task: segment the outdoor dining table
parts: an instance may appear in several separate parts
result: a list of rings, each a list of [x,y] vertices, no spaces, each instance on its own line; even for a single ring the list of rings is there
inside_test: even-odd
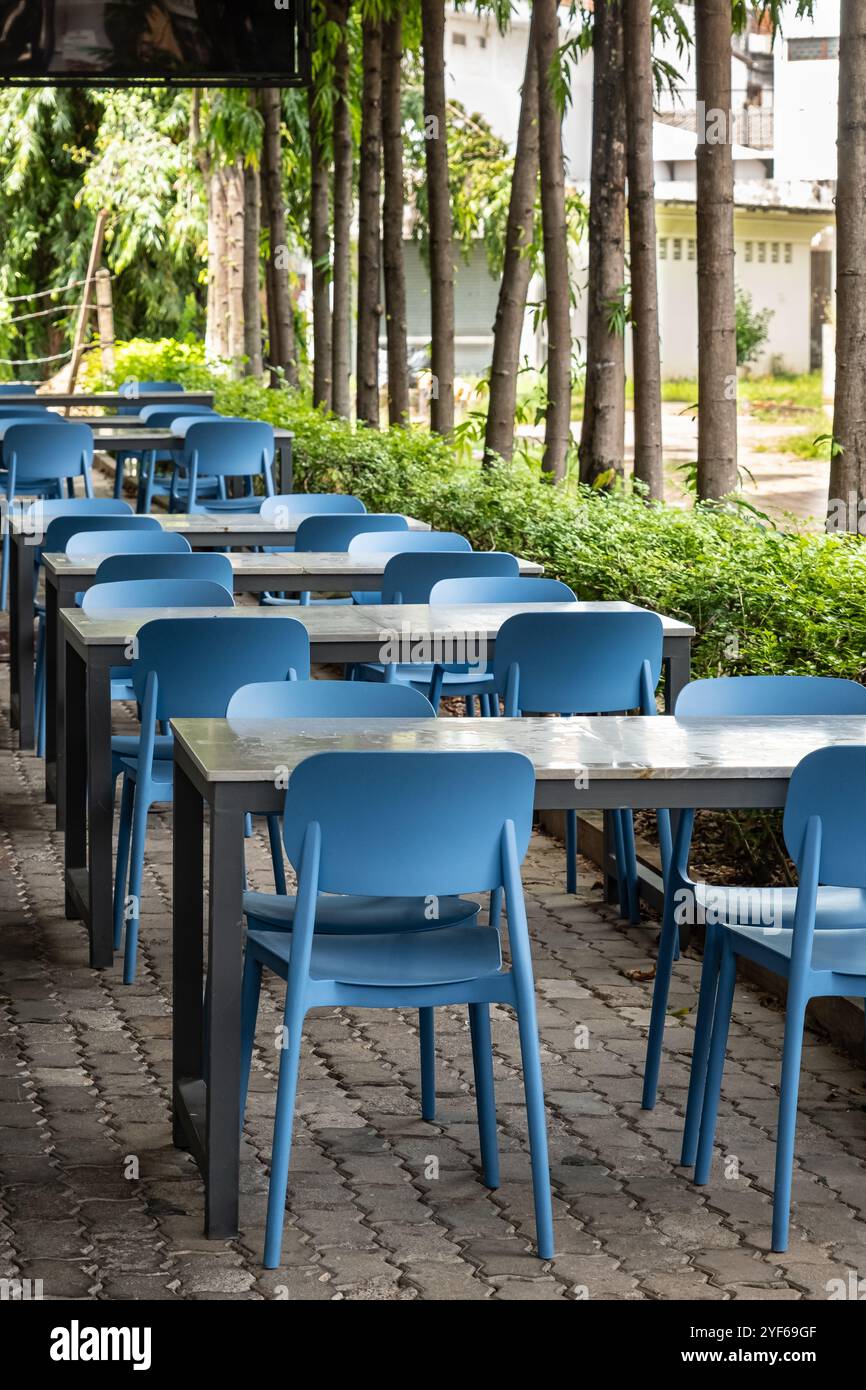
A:
[[[33,553],[42,536],[25,511],[14,510],[7,518],[11,541],[9,604],[10,620],[10,715],[12,727],[18,731],[20,749],[32,749],[35,743],[34,676],[35,648],[33,614]],[[154,513],[164,530],[185,535],[193,549],[220,549],[232,546],[274,547],[292,542],[300,516],[287,517],[285,527],[265,520],[257,513],[230,516]],[[64,587],[60,574],[52,583],[46,562],[46,663],[49,709],[54,707],[56,691],[63,678],[59,647],[58,609],[73,604],[75,591],[89,587],[86,582]],[[281,566],[291,559],[286,554],[269,557],[272,570],[269,583],[260,588],[235,586],[237,592],[259,592],[263,589],[291,590],[291,576],[298,571],[288,568],[286,584],[280,584]],[[47,765],[48,800],[54,801],[54,739],[50,719],[47,740],[50,755]],[[324,592],[340,588],[339,584],[319,586],[312,573],[306,590]],[[430,530],[428,523],[408,517],[410,530]],[[375,587],[352,581],[352,588]],[[263,573],[266,568],[265,557],[259,556]]]
[[[213,617],[225,623],[264,617],[277,623],[288,618],[302,622],[309,635],[312,662],[325,663],[369,662],[410,659],[429,659],[417,651],[418,642],[432,645],[449,659],[461,659],[460,652],[475,649],[486,666],[493,661],[497,631],[507,618],[521,612],[563,612],[562,604],[495,604],[432,607],[428,605],[205,609],[117,610],[108,615],[89,617],[79,609],[62,609],[60,625],[64,649],[65,718],[58,720],[56,782],[59,821],[65,830],[66,916],[83,919],[89,928],[91,966],[104,969],[113,963],[112,904],[112,834],[115,787],[112,775],[110,671],[129,662],[139,628],[155,618]],[[673,671],[673,696],[688,679],[692,627],[665,617],[665,659]],[[630,604],[592,602],[568,606],[570,611],[630,611]]]
[[[809,752],[829,745],[866,742],[866,719],[843,717],[736,719],[722,720],[602,716],[565,719],[304,720],[301,731],[289,720],[181,719],[174,722],[173,893],[173,1117],[175,1143],[191,1150],[205,1180],[205,1233],[212,1238],[231,1238],[238,1227],[241,972],[244,872],[244,812],[279,812],[286,779],[300,762],[319,752],[374,751],[512,750],[529,756],[536,770],[535,803],[537,809],[779,808],[783,805],[792,768]],[[204,845],[205,807],[208,812],[209,866],[205,877]],[[203,999],[204,943],[206,934],[209,989]],[[207,882],[207,931],[203,926]]]
[[[164,428],[149,427],[145,422],[131,418],[117,422],[95,418],[86,421],[93,431],[95,451],[112,454],[131,453],[137,456],[153,451],[170,452],[182,450],[184,446],[184,437]],[[274,428],[276,460],[274,483],[277,492],[291,492],[293,485],[293,472],[292,449],[294,434],[288,429]]]
[[[0,399],[7,404],[27,406],[34,405],[63,408],[100,408],[117,409],[134,406],[138,409],[151,405],[190,405],[213,406],[214,392],[192,390],[180,392],[154,391],[140,391],[128,389],[115,392],[101,392],[47,393],[34,391],[28,395],[24,394],[4,395],[0,388]]]

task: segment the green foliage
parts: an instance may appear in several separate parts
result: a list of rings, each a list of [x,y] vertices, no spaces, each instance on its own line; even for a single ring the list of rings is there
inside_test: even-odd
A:
[[[746,291],[738,287],[735,300],[737,363],[741,366],[747,365],[756,360],[763,344],[767,341],[769,334],[769,324],[772,317],[772,310],[755,310],[751,295]]]

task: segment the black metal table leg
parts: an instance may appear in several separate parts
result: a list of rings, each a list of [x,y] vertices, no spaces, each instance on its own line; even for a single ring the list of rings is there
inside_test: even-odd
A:
[[[203,800],[183,769],[176,764],[174,771],[173,834],[173,936],[172,959],[173,1033],[173,1138],[176,1145],[183,1147],[194,1146],[204,1136],[189,1133],[190,1110],[203,1114],[203,890]]]
[[[243,891],[243,811],[223,804],[222,788],[217,787],[211,804],[208,963],[206,1076],[207,1080],[205,1232],[212,1238],[228,1238],[237,1233],[238,1225],[240,1111],[239,1106]]]
[[[666,676],[664,690],[664,705],[666,714],[673,714],[677,698],[680,692],[690,681],[690,661],[691,639],[685,636],[667,639],[664,662]]]
[[[112,896],[113,870],[112,838],[114,802],[114,780],[112,776],[110,653],[91,648],[88,653],[87,670],[87,805],[90,959],[91,966],[99,969],[111,966],[114,958]],[[74,726],[67,722],[73,733],[66,741],[68,760],[70,744],[76,736]]]
[[[87,790],[86,741],[81,735],[86,726],[86,673],[84,659],[68,644],[65,649],[66,683],[70,724],[79,731],[79,736],[71,741],[67,763],[64,806],[66,829],[64,845],[66,899],[66,916],[70,919],[84,918],[89,912],[89,896],[87,878],[87,838],[86,834]]]
[[[19,731],[19,748],[30,749],[35,746],[35,704],[34,665],[35,660],[33,600],[34,588],[34,552],[25,534],[13,534],[11,544],[10,583],[10,666],[12,723]]]

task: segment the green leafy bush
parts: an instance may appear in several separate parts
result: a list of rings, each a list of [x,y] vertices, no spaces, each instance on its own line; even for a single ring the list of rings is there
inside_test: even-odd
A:
[[[768,309],[755,310],[751,295],[746,291],[737,287],[735,304],[737,365],[742,366],[749,365],[757,359],[761,348],[769,337],[769,324],[774,312]]]

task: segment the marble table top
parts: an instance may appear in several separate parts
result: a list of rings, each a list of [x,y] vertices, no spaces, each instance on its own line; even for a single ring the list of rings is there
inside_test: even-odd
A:
[[[215,618],[221,621],[240,621],[263,617],[271,621],[299,620],[306,627],[312,641],[363,642],[378,646],[395,639],[409,643],[426,638],[436,642],[451,637],[456,643],[466,638],[466,645],[493,641],[502,623],[509,617],[522,612],[561,612],[566,605],[522,604],[429,606],[425,605],[386,606],[367,605],[273,607],[121,609],[91,617],[76,608],[60,610],[62,623],[75,635],[81,645],[124,645],[145,623],[164,618]],[[567,612],[628,610],[633,605],[594,603],[567,605]],[[667,635],[688,638],[694,633],[690,626],[665,618]],[[410,659],[430,660],[429,655]],[[469,659],[451,655],[450,660]]]
[[[296,532],[302,516],[288,517],[286,525],[277,525],[262,518],[258,512],[223,514],[173,514],[153,512],[164,530],[189,535],[192,539],[198,534],[216,534],[232,538],[231,544],[272,544],[276,546],[286,543]],[[28,544],[38,544],[41,539],[33,519],[24,507],[20,508],[16,505],[9,513],[7,521],[11,535],[22,534]],[[407,516],[409,530],[430,531],[429,523]]]
[[[798,762],[811,751],[834,744],[866,744],[866,717],[812,717],[701,719],[630,716],[597,716],[593,717],[490,719],[446,718],[423,720],[375,719],[305,719],[301,720],[181,719],[172,722],[176,738],[206,782],[272,782],[276,769],[289,771],[314,753],[339,751],[460,751],[509,750],[523,753],[533,761],[537,779],[574,781],[578,775],[593,780],[787,779]]]
[[[381,575],[391,555],[385,553],[351,554],[344,552],[292,552],[270,553],[232,552],[228,556],[235,574],[272,577],[306,575],[314,576],[319,574],[344,575],[348,581],[358,575]],[[104,556],[92,556],[72,558],[64,554],[44,554],[43,561],[48,572],[67,577],[86,577],[94,575]],[[544,567],[534,562],[519,558],[520,573],[524,576],[542,575]]]

